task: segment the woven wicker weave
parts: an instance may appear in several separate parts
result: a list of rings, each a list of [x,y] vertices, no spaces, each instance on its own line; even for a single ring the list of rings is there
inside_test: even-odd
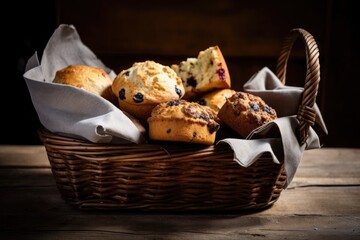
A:
[[[284,187],[286,179],[283,164],[274,164],[270,154],[264,154],[250,167],[244,168],[233,160],[233,152],[227,145],[213,146],[207,146],[179,143],[164,145],[138,144],[122,145],[99,144],[62,136],[50,132],[43,128],[39,130],[39,135],[46,149],[56,183],[63,199],[68,203],[82,209],[122,209],[187,211],[192,210],[228,210],[261,209],[273,204],[279,197]],[[309,128],[315,122],[315,115],[312,109],[316,98],[320,76],[319,55],[317,45],[311,34],[302,29],[293,29],[285,40],[279,59],[277,67],[277,75],[284,83],[286,72],[287,63],[294,41],[300,36],[305,43],[307,68],[303,98],[297,115],[300,122],[298,132],[298,138],[301,143],[305,141]]]

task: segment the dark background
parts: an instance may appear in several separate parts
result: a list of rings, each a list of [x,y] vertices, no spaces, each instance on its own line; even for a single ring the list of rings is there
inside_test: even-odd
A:
[[[61,0],[57,1],[14,2],[6,9],[11,17],[2,16],[3,30],[2,34],[3,50],[6,55],[2,70],[1,119],[1,130],[0,144],[41,144],[36,131],[41,126],[31,101],[23,76],[26,61],[37,51],[40,56],[49,38],[60,23],[73,24],[79,33],[82,40],[105,64],[116,72],[131,66],[133,62],[151,59],[164,64],[176,63],[189,57],[196,57],[199,51],[216,44],[220,46],[229,68],[234,89],[241,90],[244,83],[257,71],[266,66],[275,72],[276,62],[283,39],[292,28],[300,27],[310,32],[317,42],[320,51],[321,79],[317,101],[329,131],[328,135],[320,134],[324,147],[360,147],[359,88],[359,35],[358,12],[354,1],[309,1],[267,1],[263,0],[243,1],[230,0],[218,1],[147,1],[143,0],[121,1],[110,0],[100,1],[80,1]],[[303,86],[306,68],[303,44],[298,40],[290,57],[287,79],[287,85]]]

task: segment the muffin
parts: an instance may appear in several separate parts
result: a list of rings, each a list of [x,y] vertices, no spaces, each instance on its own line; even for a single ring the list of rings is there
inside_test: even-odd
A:
[[[116,98],[112,91],[112,85],[113,81],[106,71],[102,68],[83,65],[77,65],[73,64],[75,65],[70,65],[62,69],[57,71],[53,80],[53,83],[57,83],[70,85],[76,87],[81,88],[88,91],[100,96],[108,100],[113,103],[116,103]]]
[[[152,110],[157,104],[168,101],[181,99],[185,92],[181,79],[174,70],[167,66],[149,60],[142,62],[136,62],[129,68],[120,72],[113,81],[112,90],[118,99],[119,107],[130,114],[137,118],[141,121],[146,123],[147,118],[150,116]]]
[[[184,85],[185,90],[185,94],[183,98],[187,100],[193,100],[197,97],[201,95],[214,89],[231,88],[231,81],[229,72],[224,58],[218,46],[213,46],[206,49],[207,50],[200,51],[197,58],[189,58],[185,61],[183,61],[178,64],[174,64],[171,66],[182,80]]]
[[[166,141],[175,141],[195,143],[209,145],[215,144],[216,132],[218,131],[220,126],[216,121],[216,113],[210,108],[199,104],[195,102],[189,102],[185,100],[175,100],[161,103],[152,110],[151,116],[148,120],[149,128],[149,137],[151,140]]]
[[[200,105],[207,106],[211,108],[217,113],[218,113],[220,109],[223,105],[225,102],[227,97],[228,98],[232,96],[232,95],[236,93],[236,91],[231,89],[218,89],[213,91],[212,91],[204,95],[197,101]]]
[[[271,107],[266,104],[263,99],[258,96],[243,92],[237,92],[229,98],[226,99],[226,101],[218,113],[218,116],[222,122],[223,122],[232,129],[236,131],[241,137],[245,138],[255,129],[261,126],[266,123],[271,121],[277,118],[276,111]]]

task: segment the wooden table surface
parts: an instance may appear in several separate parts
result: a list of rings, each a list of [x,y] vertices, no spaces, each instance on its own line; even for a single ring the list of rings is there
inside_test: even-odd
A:
[[[1,145],[0,153],[0,239],[126,239],[198,239],[202,240],[223,239],[360,239],[360,149],[336,148],[326,148],[306,151],[303,157],[298,170],[290,186],[283,191],[278,201],[272,207],[256,212],[243,212],[210,214],[170,213],[147,213],[123,211],[84,211],[67,205],[61,198],[54,181],[44,146],[23,146]]]

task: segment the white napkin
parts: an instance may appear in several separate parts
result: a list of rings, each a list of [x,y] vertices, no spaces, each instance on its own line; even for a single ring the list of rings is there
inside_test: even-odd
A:
[[[45,47],[40,65],[38,60],[36,54],[28,61],[24,78],[28,87],[32,101],[38,115],[40,121],[44,127],[53,132],[87,139],[92,142],[101,143],[141,143],[145,141],[139,130],[127,116],[118,108],[108,101],[97,95],[82,89],[67,85],[52,83],[54,77],[57,70],[61,69],[71,64],[81,64],[100,67],[107,71],[113,79],[116,75],[100,61],[91,50],[83,44],[74,26],[70,25],[60,25],[53,34]]]
[[[256,73],[245,83],[243,87],[245,91],[261,97],[267,104],[275,109],[278,117],[289,116],[297,114],[298,109],[301,99],[303,88],[284,85],[270,69],[265,67]],[[320,111],[316,103],[314,109],[316,113],[316,121],[321,127],[326,134],[327,130]]]
[[[234,151],[234,160],[244,167],[248,167],[258,159],[263,153],[268,152],[271,154],[275,163],[279,163],[283,159],[287,178],[286,187],[290,184],[295,174],[303,154],[303,150],[317,148],[321,147],[318,136],[312,128],[309,129],[309,135],[305,144],[300,146],[295,133],[298,122],[295,115],[299,106],[303,89],[304,88],[298,87],[285,86],[269,68],[265,67],[253,75],[244,85],[244,91],[259,96],[270,106],[276,110],[278,118],[256,129],[248,135],[246,139],[238,139],[230,138],[219,141],[219,143],[228,143]],[[317,114],[316,121],[327,134],[327,130],[318,107],[315,104],[314,108]]]

